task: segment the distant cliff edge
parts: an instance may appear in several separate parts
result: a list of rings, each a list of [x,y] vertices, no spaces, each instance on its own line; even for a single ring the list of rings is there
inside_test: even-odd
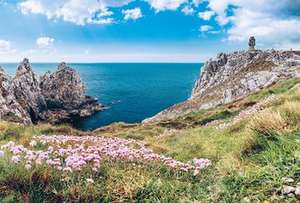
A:
[[[223,104],[227,104],[261,89],[271,85],[282,79],[297,77],[300,77],[300,51],[284,51],[268,50],[264,51],[250,49],[252,50],[236,52],[230,54],[220,53],[217,57],[206,62],[202,69],[199,79],[194,86],[191,98],[184,102],[175,105],[163,111],[151,118],[144,120],[144,122],[148,122],[172,119],[198,110],[211,108]]]
[[[84,85],[76,71],[68,66],[64,63],[59,64],[58,69],[53,73],[48,72],[41,77],[37,76],[33,71],[28,59],[24,59],[17,68],[16,75],[12,78],[5,74],[4,70],[0,67],[0,119],[27,124],[37,123],[41,121],[49,122],[54,124],[66,122],[70,122],[77,117],[84,117],[89,116],[103,109],[102,105],[98,103],[96,98],[85,95],[85,90]]]

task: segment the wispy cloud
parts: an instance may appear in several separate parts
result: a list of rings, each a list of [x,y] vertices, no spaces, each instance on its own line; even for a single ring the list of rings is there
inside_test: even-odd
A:
[[[52,45],[53,45],[53,44],[55,40],[53,38],[49,37],[39,37],[38,39],[37,37],[36,43],[38,46],[38,47],[42,48],[46,48]]]
[[[3,54],[12,53],[16,51],[15,49],[12,49],[11,44],[11,42],[6,40],[0,40],[0,54]]]
[[[23,14],[39,14],[44,15],[48,17],[48,19],[54,19],[61,18],[65,21],[77,24],[78,25],[84,25],[89,23],[92,24],[109,24],[113,20],[105,18],[114,14],[107,9],[106,5],[103,1],[91,0],[80,1],[76,0],[67,0],[63,1],[59,0],[25,0],[18,4],[19,8]]]
[[[122,12],[124,15],[124,20],[136,20],[142,17],[143,16],[140,8],[136,8],[132,9],[122,10]]]
[[[183,4],[188,2],[188,0],[146,0],[151,6],[153,8],[158,12],[166,10],[176,10]]]
[[[206,11],[202,12],[199,12],[198,14],[199,18],[203,19],[204,20],[210,20],[215,14],[215,12],[213,11]]]
[[[195,10],[190,6],[188,5],[184,7],[183,7],[181,11],[186,15],[190,15],[194,14]]]
[[[284,0],[280,1],[274,0],[226,0],[222,1],[218,0],[208,0],[208,7],[217,13],[216,19],[220,26],[231,24],[227,30],[228,34],[227,39],[231,41],[246,41],[248,37],[253,35],[257,37],[264,46],[270,46],[283,47],[285,44],[300,43],[300,0]]]

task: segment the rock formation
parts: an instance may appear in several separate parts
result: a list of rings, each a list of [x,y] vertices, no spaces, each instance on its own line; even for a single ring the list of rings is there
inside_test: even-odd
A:
[[[23,109],[23,108],[16,99],[14,93],[12,89],[12,79],[4,73],[4,69],[0,68],[0,118],[3,119],[12,121],[21,122],[26,124],[30,124],[31,120],[28,112]]]
[[[48,72],[43,76],[41,78],[40,87],[43,95],[47,104],[49,110],[43,113],[47,119],[52,118],[51,120],[55,119],[59,122],[61,116],[66,117],[62,119],[68,119],[75,116],[84,117],[88,116],[102,109],[102,106],[100,106],[95,98],[85,95],[85,89],[80,77],[74,69],[67,67],[65,63],[60,63],[57,71],[53,73]],[[60,116],[57,118],[53,118],[54,115]]]
[[[144,121],[145,122],[169,119],[202,109],[208,109],[222,104],[226,104],[243,97],[251,93],[275,83],[281,79],[285,78],[300,77],[300,51],[281,51],[269,50],[265,51],[257,50],[251,51],[242,51],[229,54],[221,53],[215,59],[211,59],[203,66],[200,78],[196,83],[190,99],[182,103],[175,105],[151,118]]]
[[[46,121],[53,123],[69,122],[76,117],[84,117],[89,116],[102,109],[102,107],[95,98],[91,97],[85,95],[85,88],[79,76],[74,69],[67,67],[65,63],[61,63],[58,68],[58,70],[53,73],[48,72],[43,76],[39,78],[33,71],[28,59],[24,59],[17,68],[16,76],[12,79],[4,73],[3,69],[0,69],[0,113],[1,119],[19,122],[27,124],[34,123],[41,121]]]
[[[28,59],[24,59],[17,68],[16,76],[13,78],[12,85],[12,92],[14,93],[16,100],[22,107],[25,111],[29,113],[32,122],[35,123],[39,120],[43,119],[42,118],[40,113],[44,110],[46,109],[46,105],[45,100],[42,94],[41,90],[39,86],[39,81],[37,76],[33,71],[30,64]]]

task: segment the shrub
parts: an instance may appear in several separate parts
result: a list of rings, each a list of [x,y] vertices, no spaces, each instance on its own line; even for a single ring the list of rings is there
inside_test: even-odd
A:
[[[287,102],[286,102],[282,105],[278,109],[281,115],[288,124],[294,126],[300,123],[300,102],[298,102],[294,101],[294,102],[289,101]]]
[[[250,124],[251,129],[259,133],[267,136],[271,136],[273,132],[277,132],[278,133],[282,132],[287,128],[287,124],[285,120],[281,115],[279,112],[275,112],[269,109],[267,109],[258,114],[254,116]]]

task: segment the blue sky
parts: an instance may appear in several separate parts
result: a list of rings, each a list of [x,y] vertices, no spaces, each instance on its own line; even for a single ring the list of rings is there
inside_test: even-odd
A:
[[[232,51],[247,48],[247,39],[253,34],[257,39],[257,46],[262,49],[270,48],[285,49],[300,49],[300,0],[165,0],[0,0],[0,61],[5,62],[20,61],[23,57],[27,57],[36,62],[56,62],[60,61],[75,62],[202,62],[222,51]]]

